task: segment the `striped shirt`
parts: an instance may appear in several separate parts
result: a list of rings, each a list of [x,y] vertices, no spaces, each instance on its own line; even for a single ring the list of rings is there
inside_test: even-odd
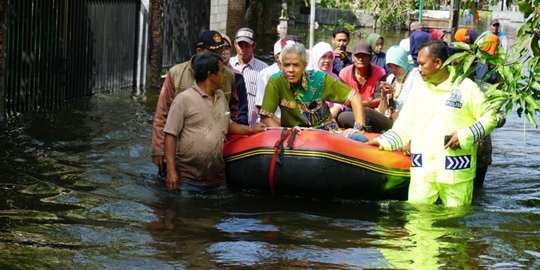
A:
[[[244,77],[247,91],[248,105],[248,124],[251,125],[257,122],[258,116],[258,111],[255,105],[256,101],[256,85],[257,79],[259,72],[268,66],[267,64],[259,60],[254,57],[245,65],[239,64],[238,55],[230,58],[230,63],[232,67],[242,73]]]

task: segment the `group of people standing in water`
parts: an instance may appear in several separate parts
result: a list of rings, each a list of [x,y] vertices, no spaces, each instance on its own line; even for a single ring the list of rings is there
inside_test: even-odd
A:
[[[332,44],[324,42],[316,43],[308,52],[298,37],[290,35],[277,41],[274,46],[274,63],[269,66],[261,64],[252,54],[256,44],[254,31],[248,28],[238,29],[233,42],[226,35],[213,31],[207,31],[199,36],[197,55],[182,65],[182,72],[175,66],[168,73],[158,103],[153,129],[153,162],[166,172],[167,187],[171,190],[215,191],[224,188],[225,180],[223,159],[220,154],[227,133],[251,134],[273,126],[319,128],[356,141],[378,146],[384,150],[403,150],[411,155],[411,181],[408,200],[415,203],[434,203],[439,199],[446,206],[460,206],[471,204],[474,179],[477,174],[477,146],[497,125],[496,113],[489,109],[482,92],[474,81],[467,79],[458,84],[453,81],[454,73],[452,67],[443,65],[453,50],[443,39],[445,33],[438,30],[428,32],[423,24],[416,22],[411,25],[410,39],[390,47],[384,54],[384,38],[375,32],[349,50],[350,32],[340,26],[333,31]],[[498,21],[491,21],[495,30],[478,37],[486,40],[499,39],[481,49],[490,54],[502,45],[503,35],[498,34]],[[474,43],[474,31],[460,28],[455,35],[456,41]],[[382,134],[371,142],[363,135],[368,131]],[[229,60],[231,44],[235,47],[238,54],[232,64]],[[240,115],[248,115],[249,123],[236,123]],[[248,100],[248,104],[238,104],[238,100]]]

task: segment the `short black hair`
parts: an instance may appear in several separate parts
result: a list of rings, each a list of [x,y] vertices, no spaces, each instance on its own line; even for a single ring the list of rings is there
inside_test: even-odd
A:
[[[211,52],[201,52],[196,55],[193,61],[192,67],[193,69],[194,75],[196,82],[202,82],[208,78],[208,72],[216,75],[219,71],[219,62],[223,62],[223,59],[218,54]]]
[[[333,38],[335,38],[337,34],[343,33],[344,34],[348,37],[346,38],[350,38],[350,34],[349,30],[344,27],[340,26],[339,26],[335,28],[332,34]]]
[[[449,57],[448,46],[445,41],[437,40],[433,40],[422,44],[419,48],[419,51],[425,48],[427,49],[429,54],[432,59],[433,60],[440,59],[444,63]]]

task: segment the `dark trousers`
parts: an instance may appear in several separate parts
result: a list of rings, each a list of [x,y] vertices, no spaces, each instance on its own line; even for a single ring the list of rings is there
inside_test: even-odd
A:
[[[364,112],[366,123],[366,127],[371,127],[367,131],[378,133],[388,130],[392,127],[393,123],[392,120],[382,114],[378,111],[374,109],[370,108],[364,108]],[[338,114],[337,120],[339,127],[344,128],[353,128],[354,124],[354,116],[352,110],[348,109]]]

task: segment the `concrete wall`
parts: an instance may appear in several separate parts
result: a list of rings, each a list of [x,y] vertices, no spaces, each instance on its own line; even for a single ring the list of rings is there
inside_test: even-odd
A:
[[[515,37],[518,30],[524,23],[524,17],[522,13],[518,11],[514,12],[510,11],[493,11],[492,18],[499,19],[500,23],[500,31],[511,37]]]
[[[210,28],[211,30],[215,30],[221,32],[225,32],[227,29],[227,17],[229,2],[229,0],[211,0],[210,15]]]
[[[351,24],[362,27],[372,27],[374,22],[374,18],[372,14],[361,10],[357,10],[353,11],[348,9],[317,8],[316,11],[315,21],[320,24],[325,25],[335,25],[340,18],[345,23]],[[300,9],[295,12],[296,23],[309,24],[309,10]]]

